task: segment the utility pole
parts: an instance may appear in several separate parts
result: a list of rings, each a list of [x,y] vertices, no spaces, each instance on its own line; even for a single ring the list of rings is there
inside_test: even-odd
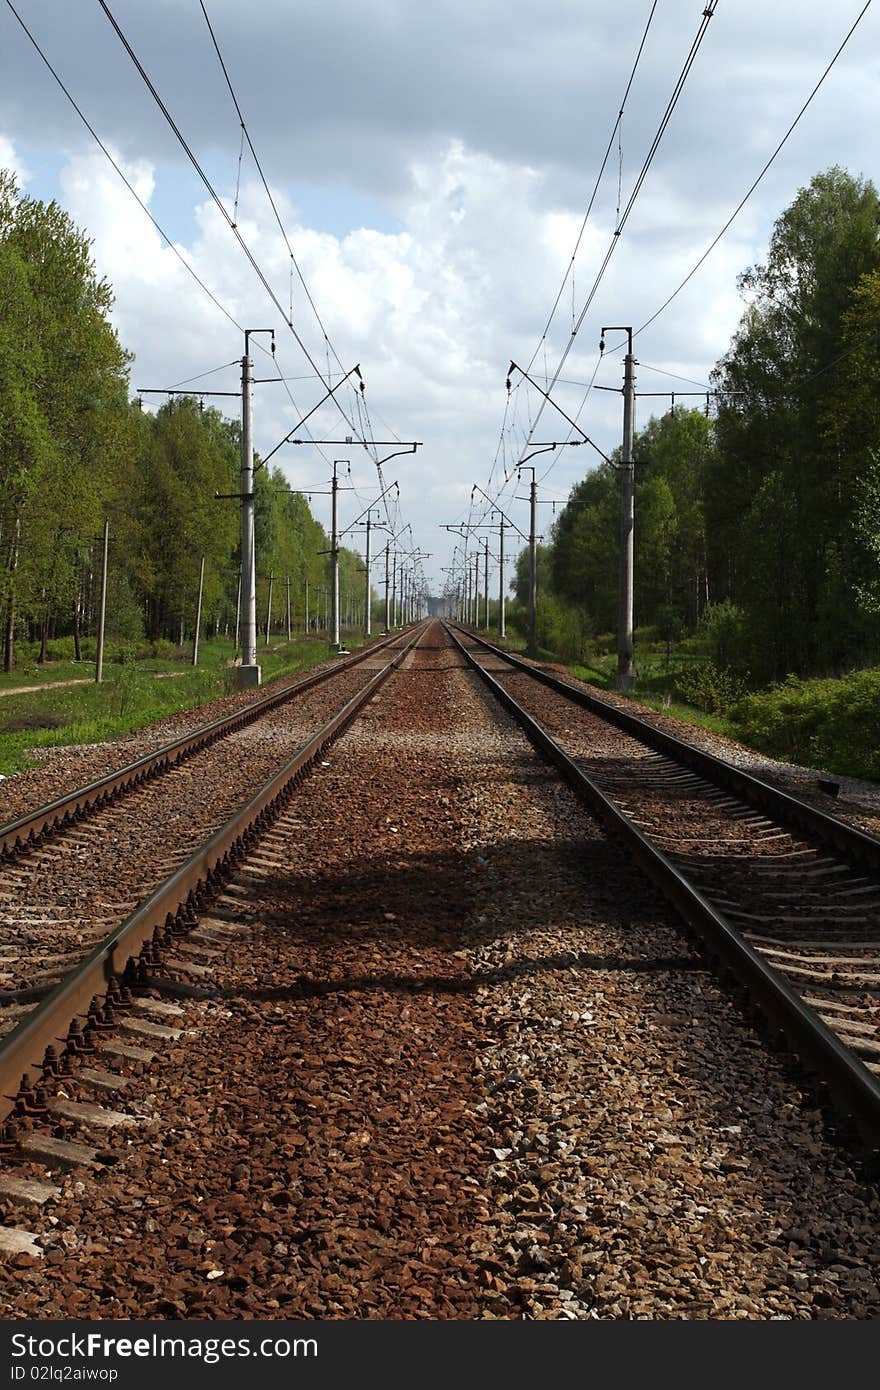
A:
[[[338,504],[338,487],[337,464],[347,460],[334,460],[331,488],[332,503],[331,516],[331,576],[332,598],[332,625],[331,648],[338,651],[340,644],[339,587]]]
[[[304,611],[304,621],[306,634],[309,632],[309,589],[308,578],[306,575],[305,582]]]
[[[366,522],[365,567],[366,574],[365,585],[365,614],[364,627],[366,640],[371,639],[371,578],[370,574],[371,558],[371,512],[368,507]]]
[[[391,580],[391,623],[392,627],[397,627],[396,617],[397,567],[397,554],[395,551],[392,559]]]
[[[474,596],[473,625],[476,629],[479,625],[480,589],[480,561],[479,550],[478,548],[475,555],[474,572]]]
[[[389,600],[390,590],[390,551],[391,543],[390,540],[385,550],[385,636],[390,632],[390,604]]]
[[[266,628],[266,646],[268,650],[270,640],[272,602],[274,579],[274,571],[271,571],[269,578]]]
[[[291,603],[290,592],[291,580],[289,574],[286,578],[286,617],[287,643],[290,644],[291,640]]]
[[[537,658],[537,640],[536,636],[537,622],[537,486],[534,465],[527,466],[532,475],[529,495],[530,507],[529,554],[530,559],[529,578],[529,618],[528,639],[526,655]],[[554,449],[558,446],[554,443],[537,447],[528,457],[540,452]],[[518,477],[526,466],[522,461],[517,467]]]
[[[489,546],[488,537],[484,537],[484,573],[485,627],[488,631],[489,625]]]
[[[532,478],[530,488],[530,540],[529,619],[529,635],[527,653],[532,659],[537,657],[536,621],[537,615],[537,486],[534,466],[531,467]]]
[[[238,574],[236,609],[235,632],[235,651],[239,651],[240,631],[241,596],[242,592],[242,572],[240,567]]]
[[[503,641],[506,637],[505,622],[505,597],[504,574],[504,536],[505,524],[503,514],[500,519],[499,580],[499,639]]]
[[[628,336],[628,350],[624,360],[624,407],[621,475],[620,554],[617,669],[614,688],[623,691],[632,689],[636,680],[633,662],[633,587],[634,565],[634,480],[633,439],[634,435],[635,361],[632,349],[633,331],[631,327],[607,326],[602,328],[600,350],[604,350],[604,334],[609,331],[625,332]]]
[[[102,683],[106,607],[109,537],[109,519],[105,519],[103,537],[102,575],[99,608],[99,616],[96,658],[96,670],[95,679],[96,683]]]
[[[200,630],[200,624],[204,582],[205,560],[204,554],[201,558],[197,605],[194,640],[193,656],[192,663],[194,667],[198,665],[198,653]]]
[[[253,409],[253,367],[249,354],[249,338],[252,333],[272,331],[272,349],[274,353],[274,330],[245,330],[245,350],[242,362],[241,514],[242,538],[241,546],[242,566],[242,656],[238,674],[238,688],[248,688],[260,685],[261,669],[257,664],[256,579],[254,517]]]

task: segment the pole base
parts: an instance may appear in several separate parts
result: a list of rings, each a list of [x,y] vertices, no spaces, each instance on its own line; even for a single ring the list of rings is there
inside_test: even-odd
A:
[[[615,691],[623,692],[630,691],[635,687],[636,681],[636,675],[634,674],[617,672],[614,678],[614,687]]]
[[[236,670],[236,685],[239,690],[259,687],[261,683],[261,665],[240,665]]]

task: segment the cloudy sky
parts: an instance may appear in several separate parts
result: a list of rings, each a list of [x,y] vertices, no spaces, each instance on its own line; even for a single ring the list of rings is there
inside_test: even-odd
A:
[[[865,0],[719,0],[666,131],[620,236],[614,239],[618,204],[625,208],[702,21],[705,0],[658,0],[624,114],[572,269],[572,255],[653,1],[544,0],[434,0],[430,7],[411,0],[204,0],[211,23],[290,246],[330,343],[329,371],[361,364],[373,438],[424,441],[419,451],[384,464],[384,481],[400,480],[400,512],[434,593],[443,588],[457,538],[439,527],[469,519],[473,484],[489,492],[524,531],[528,509],[511,470],[531,445],[570,437],[562,419],[515,375],[510,401],[504,383],[511,358],[547,383],[570,348],[554,397],[607,454],[620,441],[621,397],[584,385],[620,386],[621,354],[608,351],[596,370],[602,324],[642,325],[690,271],[771,155],[856,18]],[[178,251],[239,326],[277,328],[277,363],[288,383],[256,386],[255,443],[267,453],[326,390],[290,329],[291,257],[247,147],[239,169],[240,124],[198,0],[111,0],[110,9],[283,307],[279,313],[146,87],[98,0],[14,0],[14,5],[86,116]],[[172,386],[241,357],[242,335],[187,273],[98,148],[20,28],[6,0],[0,0],[0,166],[14,167],[26,193],[60,202],[93,239],[96,264],[115,289],[114,323],[134,359],[132,387]],[[635,340],[640,390],[697,389],[726,348],[742,311],[736,275],[764,256],[773,221],[814,173],[833,164],[880,181],[880,8],[872,5],[781,154],[726,235],[675,302]],[[367,449],[340,444],[283,448],[276,456],[293,487],[320,489],[335,457],[349,459],[355,491],[344,495],[343,525],[378,491],[376,465]],[[583,445],[537,456],[542,525],[599,455]],[[328,345],[301,283],[293,279],[293,326],[320,371],[328,372]],[[353,427],[331,403],[309,421],[315,438],[344,441]],[[616,249],[573,342],[572,333],[612,240]],[[195,384],[233,391],[239,375],[232,365]],[[358,432],[368,422],[345,387],[339,401]],[[637,405],[640,424],[669,403],[646,396]],[[256,376],[272,376],[271,359],[255,353]],[[315,496],[314,511],[327,525],[325,498]]]

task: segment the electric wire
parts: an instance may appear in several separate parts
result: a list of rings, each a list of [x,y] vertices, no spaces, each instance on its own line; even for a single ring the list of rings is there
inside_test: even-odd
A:
[[[319,380],[327,386],[323,373],[302,338],[288,318],[276,294],[259,264],[229,214],[218,194],[130,43],[105,0],[98,0],[102,9],[129,57],[213,201],[238,242],[248,261]],[[340,402],[333,395],[332,400],[353,432],[357,432],[356,427]]]
[[[705,37],[710,22],[716,12],[718,0],[707,0],[697,30],[641,167],[602,262],[561,355],[547,394],[560,378],[565,363],[573,347],[577,335],[595,298],[607,268],[620,241],[625,226],[632,212],[662,140],[671,120]],[[548,403],[547,396],[542,396],[529,430],[528,441],[530,441]]]
[[[108,161],[164,241],[199,287],[239,333],[244,334],[244,328],[208,287],[183,255],[143,201],[114,157],[86,116],[71,92],[29,28],[10,0],[6,0],[7,5],[41,60]],[[293,409],[299,413],[299,408],[286,382],[298,380],[312,380],[312,377],[285,377],[275,358],[257,340],[255,346],[271,357],[278,374],[277,379],[283,383]],[[232,361],[176,383],[171,389],[190,384],[231,366],[237,366],[239,362],[237,358]],[[324,461],[329,463],[328,457],[320,446],[316,446]],[[204,178],[216,203],[216,197]],[[307,426],[305,432],[311,437],[311,431]],[[344,416],[348,424],[352,423]]]
[[[690,271],[664,302],[634,333],[634,337],[639,335],[659,317],[685,287],[730,227],[766,174],[785,145],[840,56],[873,1],[867,0],[793,121],[769,158],[729,218]]]
[[[250,134],[235,91],[214,29],[203,0],[198,0],[235,109],[238,116],[243,136],[247,143],[289,255],[292,268],[294,268],[328,347],[341,369],[342,364],[325,328],[298,263]]]
[[[6,0],[7,5],[44,64],[86,128],[129,191],[167,245],[196,283],[226,318],[241,334],[245,331],[232,314],[202,280],[147,207],[110,151],[95,130],[68,88],[17,10],[11,0]]]

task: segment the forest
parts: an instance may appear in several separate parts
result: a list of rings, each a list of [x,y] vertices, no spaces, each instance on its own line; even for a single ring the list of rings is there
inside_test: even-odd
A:
[[[201,560],[205,559],[202,632],[234,635],[240,558],[240,512],[234,499],[215,497],[240,491],[240,427],[193,397],[174,397],[152,414],[130,398],[129,357],[109,321],[112,288],[96,274],[88,239],[56,203],[46,204],[19,194],[13,176],[0,170],[0,636],[4,671],[12,671],[22,655],[44,662],[51,653],[81,658],[84,646],[93,652],[105,521],[110,527],[106,628],[118,651],[153,653],[191,638],[195,621]],[[297,628],[326,609],[329,539],[303,496],[289,492],[280,470],[260,469],[255,476],[258,625],[265,631],[269,620],[285,628],[289,580],[291,619]],[[360,555],[340,549],[340,588],[343,613],[363,604],[364,574]]]
[[[644,678],[652,655],[665,652],[668,674],[655,682],[702,709],[740,715],[744,732],[755,732],[755,721],[778,725],[773,751],[790,753],[805,700],[812,712],[795,751],[822,754],[815,737],[823,703],[818,681],[830,678],[824,694],[843,684],[856,714],[849,735],[876,750],[856,763],[880,776],[880,672],[869,671],[880,662],[880,202],[873,184],[835,167],[816,175],[775,222],[765,262],[745,269],[738,281],[745,306],[737,333],[711,374],[712,414],[678,405],[644,425],[635,438],[635,667]],[[575,486],[539,554],[539,645],[571,661],[590,663],[615,642],[619,541],[619,451]],[[528,558],[520,555],[515,587],[520,611],[528,598]],[[768,701],[770,691],[778,709],[771,719]]]

